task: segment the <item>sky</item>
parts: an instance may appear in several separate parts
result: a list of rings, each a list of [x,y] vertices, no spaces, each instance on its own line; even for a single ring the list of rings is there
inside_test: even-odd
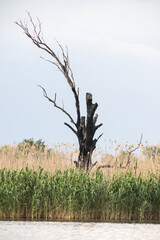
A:
[[[48,58],[46,54],[34,45],[14,22],[20,20],[28,21],[27,10],[36,22],[37,17],[41,20],[44,39],[53,50],[60,56],[60,50],[55,41],[55,37],[63,47],[67,46],[69,50],[70,65],[74,74],[76,85],[80,90],[81,113],[86,114],[85,93],[90,92],[93,96],[93,101],[98,103],[98,122],[104,124],[97,132],[97,136],[103,133],[102,137],[99,141],[99,146],[104,147],[108,139],[116,140],[119,144],[134,143],[139,139],[143,132],[143,141],[148,140],[150,144],[160,144],[160,16],[160,1],[152,0],[83,0],[0,0],[0,28],[1,32],[0,43],[0,103],[1,115],[0,122],[0,145],[9,144],[15,142],[19,143],[24,139],[32,138],[36,140],[41,139],[50,144],[59,142],[68,143],[77,143],[76,136],[63,124],[69,119],[44,98],[41,89],[36,86],[41,84],[46,90],[49,96],[54,98],[54,94],[57,93],[57,102],[60,106],[63,102],[66,110],[75,118],[76,114],[73,95],[63,75],[51,64],[43,60],[40,56]]]

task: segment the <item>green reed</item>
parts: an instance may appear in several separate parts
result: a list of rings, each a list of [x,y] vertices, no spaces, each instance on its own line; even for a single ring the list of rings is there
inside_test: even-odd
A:
[[[95,219],[108,220],[160,220],[160,176],[150,175],[147,177],[139,176],[129,173],[122,174],[113,176],[113,178],[104,179],[103,173],[99,171],[93,176],[86,172],[82,172],[71,169],[63,172],[59,171],[52,175],[41,168],[37,171],[32,170],[27,167],[20,171],[4,169],[0,170],[0,219],[6,219],[10,218],[15,219],[20,218],[43,219],[68,219],[91,220]]]

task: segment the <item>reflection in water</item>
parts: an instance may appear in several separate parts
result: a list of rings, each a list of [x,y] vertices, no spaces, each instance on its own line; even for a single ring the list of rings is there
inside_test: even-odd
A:
[[[113,240],[160,240],[160,224],[137,224],[103,223],[96,223],[90,222],[92,223],[66,222],[36,222],[0,221],[0,240],[51,240],[49,239],[56,240],[63,240],[61,239],[70,240]]]

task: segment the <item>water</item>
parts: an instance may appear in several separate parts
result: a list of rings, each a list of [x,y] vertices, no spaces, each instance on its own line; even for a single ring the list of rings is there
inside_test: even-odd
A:
[[[42,222],[8,221],[0,221],[0,240],[60,240],[64,240],[62,239],[69,240],[160,240],[160,224],[128,224],[122,223],[124,224],[116,223],[96,223],[90,222],[92,223],[78,222]]]

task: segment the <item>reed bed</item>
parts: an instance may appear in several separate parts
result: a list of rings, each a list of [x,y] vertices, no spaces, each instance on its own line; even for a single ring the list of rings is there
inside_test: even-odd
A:
[[[42,146],[39,147],[41,148],[36,148],[36,146],[32,145],[24,144],[23,142],[19,144],[14,143],[9,145],[4,145],[0,147],[0,169],[5,168],[14,170],[15,169],[20,170],[28,165],[28,167],[34,170],[38,170],[40,166],[45,170],[50,172],[53,173],[57,170],[60,169],[64,170],[68,168],[72,168],[74,165],[74,161],[77,157],[78,150],[75,147],[75,145],[63,144],[62,143],[54,144],[50,149],[48,145]]]
[[[70,169],[63,172],[59,170],[52,174],[46,172],[41,168],[37,171],[32,170],[27,167],[19,171],[3,169],[0,170],[0,219],[19,219],[19,218],[36,220],[40,219],[51,220],[59,219],[84,220],[123,221],[138,220],[160,220],[160,176],[158,176],[151,174],[146,177],[141,175],[137,176],[131,173],[122,173],[109,178],[104,177],[102,171],[97,171],[96,174],[91,176],[89,173]]]
[[[29,145],[23,142],[19,144],[13,143],[15,144],[5,145],[0,147],[0,169],[5,168],[13,170],[20,170],[28,165],[29,169],[38,170],[41,166],[46,172],[55,173],[58,169],[63,171],[75,167],[74,162],[78,156],[78,150],[76,145],[65,144],[61,143],[55,144],[51,147],[48,145],[40,144],[37,148],[37,144]],[[93,162],[97,161],[98,162],[96,166],[92,171],[94,173],[98,167],[107,164],[114,166],[111,168],[102,168],[103,173],[106,177],[109,176],[113,176],[114,174],[118,174],[127,172],[131,172],[138,175],[141,174],[146,176],[150,173],[154,174],[159,175],[160,171],[160,149],[159,145],[151,147],[147,145],[142,145],[138,152],[131,154],[131,163],[125,168],[122,167],[126,164],[128,155],[127,150],[135,146],[126,144],[123,147],[119,144],[114,141],[110,141],[106,143],[107,148],[103,149],[97,148],[93,156]],[[146,155],[146,149],[149,152]]]
[[[77,171],[74,167],[74,160],[77,160],[78,152],[76,145],[60,144],[56,144],[51,148],[40,140],[35,143],[32,139],[19,144],[5,145],[0,147],[0,219],[16,219],[20,218],[31,219],[40,219],[53,220],[57,219],[94,220],[113,221],[146,220],[153,220],[160,221],[160,150],[159,145],[155,146],[142,145],[137,155],[132,153],[131,158],[131,163],[124,169],[128,155],[127,150],[135,146],[126,145],[123,147],[115,142],[111,142],[104,151],[98,148],[93,157],[93,161],[98,161],[98,164],[89,173]],[[98,167],[105,164],[114,166],[111,168],[104,168],[97,172]]]

